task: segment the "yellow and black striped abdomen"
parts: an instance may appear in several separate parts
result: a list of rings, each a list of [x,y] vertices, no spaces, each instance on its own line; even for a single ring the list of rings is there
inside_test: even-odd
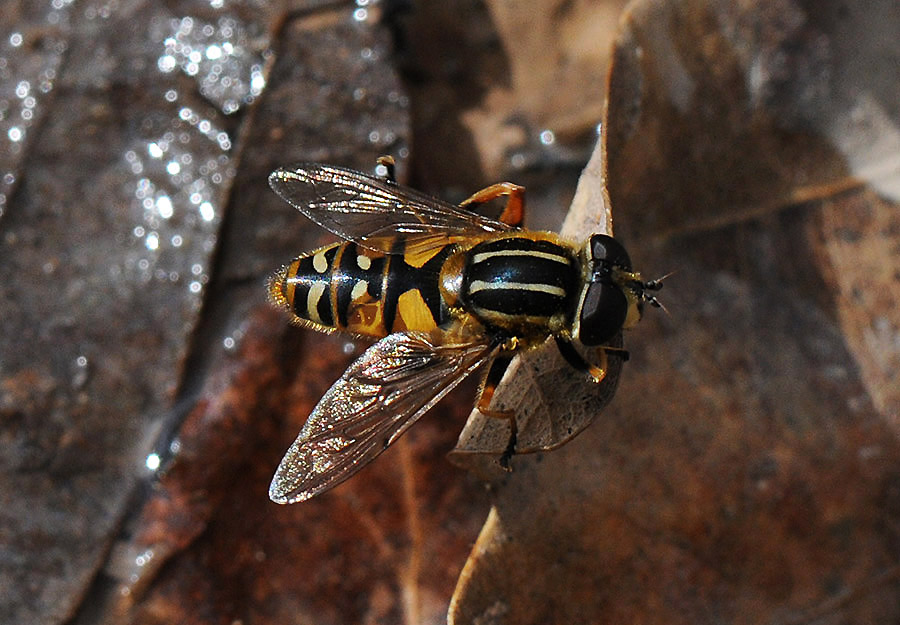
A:
[[[403,244],[398,242],[396,253],[382,254],[351,242],[327,246],[298,257],[270,278],[269,285],[270,296],[276,304],[292,313],[295,322],[325,332],[339,330],[372,337],[384,337],[391,333],[407,330],[429,331],[448,322],[450,318],[449,310],[440,295],[439,282],[440,270],[453,246],[441,248],[412,265],[404,253]]]

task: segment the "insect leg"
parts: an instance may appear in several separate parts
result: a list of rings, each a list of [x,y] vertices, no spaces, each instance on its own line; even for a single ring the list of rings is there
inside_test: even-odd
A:
[[[376,165],[383,167],[385,171],[385,173],[383,177],[385,181],[392,184],[396,184],[395,161],[393,157],[389,155],[381,155],[376,160]]]
[[[507,203],[498,220],[514,227],[520,227],[524,219],[524,200],[525,188],[509,182],[496,183],[478,191],[464,201],[460,203],[460,207],[466,207],[472,204],[480,204],[504,196],[508,197]]]
[[[514,454],[517,440],[517,424],[514,412],[493,410],[489,408],[491,401],[497,386],[503,377],[512,359],[512,352],[501,352],[493,361],[485,377],[481,387],[476,409],[485,416],[509,420],[510,427],[510,437],[507,445],[499,460],[502,467],[506,470],[510,470],[509,461]]]
[[[617,347],[607,345],[596,348],[604,353],[613,352],[621,358],[623,362],[627,362],[630,358],[630,354],[628,350],[621,347]]]
[[[594,365],[588,362],[573,346],[568,340],[560,337],[555,337],[556,343],[561,354],[566,361],[575,369],[586,373],[591,376],[596,383],[599,383],[605,378],[608,368],[606,349],[602,348],[598,350],[601,361],[599,365]]]
[[[479,397],[476,407],[485,416],[501,418],[508,418],[508,412],[504,411],[496,411],[488,409],[497,386],[502,378],[512,359],[512,355],[508,355],[501,353],[493,360],[481,386]]]

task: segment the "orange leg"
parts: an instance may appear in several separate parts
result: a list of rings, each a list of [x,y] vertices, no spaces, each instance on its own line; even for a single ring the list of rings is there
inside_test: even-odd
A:
[[[459,207],[465,207],[471,204],[480,204],[504,196],[508,197],[507,203],[498,220],[514,227],[520,227],[524,219],[524,200],[525,188],[509,182],[496,183],[478,191],[461,203]]]
[[[510,425],[510,437],[507,445],[499,460],[501,466],[506,470],[510,471],[509,460],[515,453],[517,437],[517,424],[514,412],[493,410],[489,408],[492,398],[497,387],[512,359],[512,355],[501,354],[493,361],[481,387],[479,398],[476,407],[479,412],[488,417],[508,420]]]
[[[556,339],[557,345],[561,354],[570,365],[577,370],[585,372],[590,375],[594,382],[598,383],[602,382],[606,375],[608,367],[607,349],[618,349],[602,347],[597,349],[600,360],[600,365],[595,365],[587,361],[572,345],[568,340],[557,337]]]

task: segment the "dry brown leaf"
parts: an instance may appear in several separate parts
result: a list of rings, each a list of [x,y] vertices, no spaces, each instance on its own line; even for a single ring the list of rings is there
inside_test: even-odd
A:
[[[632,3],[623,22],[612,71],[608,115],[609,188],[619,236],[629,245],[635,265],[646,273],[676,271],[661,295],[672,316],[650,315],[625,339],[632,356],[622,372],[618,394],[580,437],[560,449],[532,458],[514,458],[515,473],[496,487],[495,504],[458,586],[450,616],[454,624],[472,623],[729,622],[736,623],[889,622],[897,619],[900,590],[900,442],[897,429],[900,343],[900,230],[897,226],[898,132],[896,45],[887,33],[900,29],[897,12],[886,3],[801,5],[789,2],[730,3]]]

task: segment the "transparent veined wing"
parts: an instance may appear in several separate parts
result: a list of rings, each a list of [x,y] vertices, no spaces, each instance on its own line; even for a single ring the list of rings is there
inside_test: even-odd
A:
[[[315,163],[305,163],[286,168],[280,168],[270,175],[269,184],[278,195],[320,226],[343,238],[382,252],[390,252],[389,246],[396,235],[407,241],[430,240],[436,245],[454,236],[475,233],[506,231],[514,229],[505,223],[481,216],[418,191],[346,168]]]
[[[300,433],[282,460],[270,485],[269,496],[276,503],[292,503],[308,499],[344,481],[374,459],[441,398],[491,355],[494,347],[483,342],[440,344],[424,333],[396,333],[382,339],[367,349],[326,393],[314,409]]]

